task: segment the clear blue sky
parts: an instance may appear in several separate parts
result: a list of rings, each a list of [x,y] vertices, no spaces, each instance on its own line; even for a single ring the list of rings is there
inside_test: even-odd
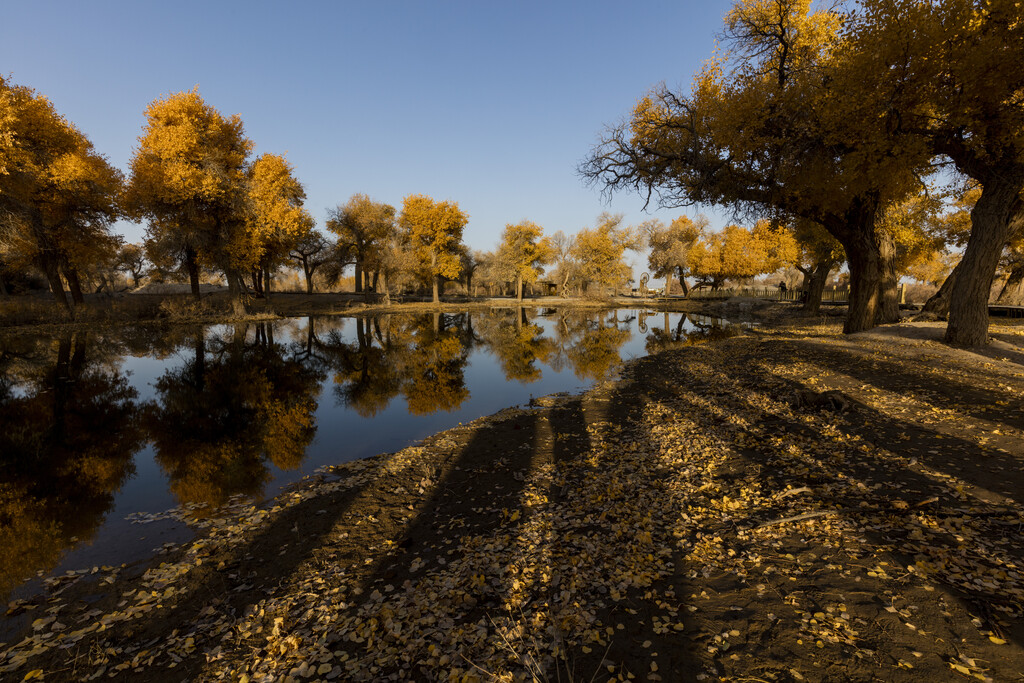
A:
[[[639,197],[619,194],[606,206],[596,190],[586,187],[574,171],[605,127],[625,117],[639,96],[661,81],[685,88],[712,50],[729,2],[604,1],[586,2],[407,1],[327,2],[80,2],[7,2],[0,25],[0,71],[47,96],[117,166],[125,171],[143,124],[143,110],[156,97],[198,86],[205,100],[225,114],[240,114],[257,152],[285,153],[307,191],[307,207],[322,228],[327,210],[359,191],[399,207],[405,194],[420,193],[456,201],[471,217],[463,240],[474,249],[493,249],[505,224],[529,218],[551,232],[591,226],[601,210],[624,213],[629,224],[655,216],[667,221],[684,211],[642,213]],[[122,222],[119,227],[132,242],[142,237],[143,227]]]

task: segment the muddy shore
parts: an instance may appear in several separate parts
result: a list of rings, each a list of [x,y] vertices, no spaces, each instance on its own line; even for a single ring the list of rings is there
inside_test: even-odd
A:
[[[51,581],[47,594],[9,606],[7,620],[21,627],[0,648],[0,678],[54,680],[125,679],[170,680],[836,680],[1015,680],[1024,675],[1024,468],[1024,325],[994,323],[994,344],[982,354],[946,348],[939,324],[906,323],[844,338],[835,319],[795,320],[784,306],[760,310],[767,324],[732,338],[677,348],[631,362],[617,378],[578,396],[556,396],[459,426],[402,451],[329,468],[259,508],[240,503],[220,520],[208,522],[201,538],[150,564],[88,571]]]

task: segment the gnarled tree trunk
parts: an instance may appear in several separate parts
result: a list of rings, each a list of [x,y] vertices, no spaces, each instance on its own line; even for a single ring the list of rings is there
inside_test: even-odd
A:
[[[806,296],[802,309],[811,314],[815,314],[819,312],[824,290],[829,274],[836,264],[831,260],[816,263],[811,269],[801,270],[805,277],[803,288]]]
[[[240,317],[246,314],[246,307],[243,298],[243,293],[241,280],[241,276],[235,271],[227,271],[225,274],[228,284],[230,298],[232,306],[232,311],[234,315]]]
[[[879,300],[879,308],[876,314],[876,324],[887,324],[899,322],[900,318],[898,283],[899,277],[895,265],[895,245],[892,236],[885,232],[879,231],[876,237],[879,251],[880,263]]]
[[[997,176],[983,184],[983,190],[971,213],[971,234],[959,267],[960,272],[950,294],[949,315],[945,339],[951,345],[966,347],[984,346],[988,341],[988,301],[1000,255],[1011,233],[1011,219],[1019,208],[1021,183],[1009,177]]]

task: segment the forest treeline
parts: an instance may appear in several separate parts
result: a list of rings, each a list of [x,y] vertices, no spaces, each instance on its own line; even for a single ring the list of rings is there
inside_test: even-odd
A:
[[[633,189],[663,207],[724,205],[742,222],[712,232],[703,216],[625,226],[621,216],[601,213],[593,227],[549,233],[529,220],[507,225],[494,251],[473,251],[462,239],[469,217],[456,202],[410,193],[399,208],[358,193],[329,211],[322,230],[304,207],[305,192],[288,160],[274,153],[255,156],[239,115],[225,116],[204,101],[196,88],[152,101],[126,174],[115,168],[42,94],[0,78],[0,293],[20,291],[36,277],[70,314],[88,291],[110,290],[119,274],[133,281],[188,281],[196,299],[202,279],[225,282],[239,314],[250,296],[270,297],[274,274],[288,267],[303,273],[307,292],[334,286],[352,271],[355,291],[379,295],[389,304],[392,292],[428,292],[437,303],[448,282],[460,282],[466,293],[514,293],[520,300],[527,285],[563,295],[605,295],[628,287],[633,275],[624,254],[646,251],[651,274],[677,284],[684,297],[692,287],[718,288],[790,267],[802,272],[807,309],[816,310],[829,275],[847,265],[851,289],[847,333],[898,320],[897,283],[906,276],[940,287],[926,309],[949,317],[948,342],[971,346],[986,343],[987,305],[995,282],[1001,303],[1019,303],[1024,293],[1024,76],[1020,10],[1012,1],[944,0],[931,3],[871,0],[812,9],[809,0],[740,0],[725,17],[721,50],[707,61],[687,92],[660,86],[641,97],[627,121],[609,130],[579,169],[583,176],[609,193]],[[132,245],[112,231],[119,218],[146,223],[145,240]]]

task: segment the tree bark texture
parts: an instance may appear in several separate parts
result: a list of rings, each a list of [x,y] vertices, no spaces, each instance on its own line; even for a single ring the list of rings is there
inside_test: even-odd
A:
[[[77,270],[67,264],[63,269],[65,277],[68,283],[68,287],[71,294],[72,300],[76,305],[80,305],[84,304],[84,297],[79,276]]]
[[[899,275],[896,270],[895,263],[895,245],[892,236],[885,232],[879,231],[876,236],[880,257],[879,308],[876,314],[876,324],[887,324],[899,322],[900,317],[898,285]]]
[[[873,246],[873,241],[869,239],[864,241],[872,244],[844,245],[847,251],[850,274],[850,286],[848,311],[843,330],[847,334],[868,330],[875,327],[879,306],[879,284],[883,275],[878,250],[867,247]],[[860,248],[850,248],[855,246]]]
[[[681,288],[683,297],[688,299],[689,293],[689,288],[687,284],[685,279],[685,275],[682,269],[679,270],[678,278]]]
[[[960,272],[950,294],[949,313],[945,341],[951,345],[972,348],[986,345],[988,341],[988,301],[999,258],[1011,232],[1011,219],[1019,205],[1020,184],[1001,177],[984,184],[982,193],[971,212],[971,234],[959,266]]]

